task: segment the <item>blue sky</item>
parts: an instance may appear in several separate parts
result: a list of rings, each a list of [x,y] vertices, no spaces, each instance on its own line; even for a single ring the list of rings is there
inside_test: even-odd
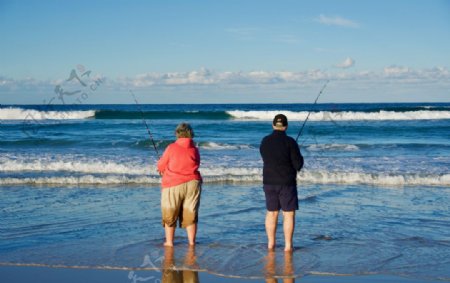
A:
[[[88,70],[92,72],[83,77],[93,82],[101,80],[97,87],[83,103],[132,103],[129,90],[137,94],[142,103],[198,103],[311,102],[326,80],[331,80],[321,102],[373,102],[450,101],[450,1],[423,1],[407,0],[385,1],[266,1],[260,0],[188,1],[0,1],[0,104],[43,103],[55,96],[55,87],[60,86],[73,91],[85,91],[81,85],[66,81],[73,69],[80,74]]]

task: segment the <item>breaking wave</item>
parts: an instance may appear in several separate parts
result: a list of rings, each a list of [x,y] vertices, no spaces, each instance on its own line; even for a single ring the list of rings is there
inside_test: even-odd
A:
[[[61,111],[42,111],[33,109],[11,108],[0,108],[0,120],[62,120],[85,119],[142,119],[142,117],[152,120],[167,119],[191,119],[214,120],[272,120],[275,115],[279,113],[285,114],[290,120],[299,121],[305,120],[308,115],[309,111],[284,111],[286,110],[256,111],[235,110],[227,111],[146,111],[142,113],[138,111],[108,110],[85,110],[73,111],[69,110]],[[450,119],[450,111],[446,110],[427,110],[403,111],[394,111],[380,110],[375,112],[359,111],[322,111],[310,112],[309,121],[345,121],[410,120],[429,120]]]
[[[96,115],[94,110],[75,111],[42,111],[30,109],[14,108],[2,108],[0,111],[0,120],[31,120],[29,121],[38,120],[66,120],[83,119],[92,118]]]
[[[377,112],[363,112],[347,111],[335,112],[327,111],[311,112],[308,119],[311,121],[350,121],[381,120],[425,120],[446,119],[450,119],[450,111],[434,111],[430,110],[410,111],[401,112],[381,110]],[[292,111],[243,111],[237,110],[228,112],[234,119],[259,120],[272,120],[275,115],[279,113],[283,113],[291,120],[297,120],[302,121],[306,119],[309,112],[305,111],[296,112]]]
[[[128,184],[143,184],[156,185],[161,181],[154,165],[139,164],[130,162],[125,165],[110,161],[81,161],[66,160],[52,161],[36,160],[29,162],[23,162],[15,160],[2,160],[0,164],[2,168],[0,180],[0,185],[12,185],[27,184],[42,185],[46,184],[61,185],[75,185],[82,184],[105,185]],[[299,183],[326,184],[362,184],[371,185],[404,186],[424,185],[429,186],[450,186],[450,174],[438,174],[388,173],[379,172],[375,173],[361,172],[351,172],[315,170],[306,170],[299,173],[297,179]],[[258,167],[242,167],[209,166],[200,168],[205,183],[253,183],[258,184],[262,182],[262,169]]]
[[[361,149],[356,145],[350,144],[313,144],[309,146],[308,145],[307,150],[312,151],[320,151],[324,150],[331,151],[357,151]]]
[[[221,143],[211,142],[201,142],[203,143],[199,143],[199,147],[204,149],[213,150],[231,150],[248,149],[252,147],[249,145],[237,145]]]

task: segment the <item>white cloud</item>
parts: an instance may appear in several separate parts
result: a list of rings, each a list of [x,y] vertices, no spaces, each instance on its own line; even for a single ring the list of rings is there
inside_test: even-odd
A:
[[[4,77],[0,77],[0,86],[6,86],[10,85],[13,81],[12,79]]]
[[[410,68],[406,67],[397,66],[393,65],[394,66],[385,67],[383,71],[385,75],[390,76],[397,76],[406,74],[411,72]]]
[[[355,62],[355,60],[349,57],[347,57],[344,61],[340,63],[335,65],[335,67],[342,68],[347,69],[345,68],[350,68],[350,67],[354,66]]]
[[[360,26],[357,22],[338,16],[334,16],[332,17],[321,14],[320,16],[314,20],[322,24],[336,26],[353,28],[357,28]]]
[[[47,80],[45,81],[36,80],[36,79],[28,77],[29,78],[19,79],[17,80],[12,78],[1,76],[0,77],[0,89],[14,89],[12,90],[21,89],[40,89],[44,88],[49,85],[50,81]]]
[[[415,69],[396,65],[386,67],[378,71],[370,70],[351,72],[342,70],[328,71],[316,69],[301,71],[273,71],[257,70],[248,72],[236,71],[226,71],[220,72],[204,68],[187,72],[151,73],[140,74],[132,77],[122,77],[114,79],[103,78],[102,90],[113,89],[117,90],[136,89],[144,90],[159,89],[177,89],[200,88],[205,90],[217,88],[238,89],[242,88],[281,89],[296,88],[326,80],[341,82],[348,82],[363,87],[380,86],[386,84],[394,84],[407,87],[427,84],[444,89],[448,89],[450,85],[450,72],[448,68],[442,67],[435,67],[428,69]],[[30,78],[24,79],[15,79],[0,76],[0,91],[41,90],[45,90],[51,94],[58,83],[57,79],[41,81]],[[341,68],[349,67],[354,64],[354,60],[348,58],[340,64]]]
[[[114,82],[124,87],[140,88],[153,87],[172,87],[195,86],[203,87],[214,86],[228,87],[251,86],[278,86],[301,85],[322,80],[349,81],[358,81],[361,83],[367,83],[382,84],[387,82],[408,83],[417,83],[438,82],[448,84],[450,83],[450,71],[446,68],[440,67],[436,67],[429,69],[412,69],[407,67],[395,66],[390,66],[378,71],[370,71],[366,70],[350,73],[342,71],[333,72],[316,69],[297,72],[289,71],[270,71],[258,70],[247,72],[238,71],[236,72],[231,71],[219,72],[203,68],[199,70],[187,72],[159,73],[150,73],[138,75],[132,78],[123,78]],[[354,59],[348,58],[338,66],[341,68],[348,68],[354,65]]]
[[[296,83],[304,83],[310,81],[318,80],[327,78],[327,74],[323,71],[319,70],[312,70],[301,72],[294,72],[286,71],[272,72],[260,70],[256,71],[244,72],[239,71],[235,72],[228,71],[224,72],[217,72],[203,68],[197,71],[165,73],[152,73],[140,74],[133,78],[121,78],[118,82],[121,84],[125,84],[130,87],[170,86],[197,85],[197,86],[220,85],[272,85]]]

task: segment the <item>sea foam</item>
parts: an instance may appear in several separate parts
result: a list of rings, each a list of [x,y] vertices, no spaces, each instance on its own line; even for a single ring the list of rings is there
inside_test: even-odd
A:
[[[38,161],[20,164],[11,161],[1,164],[4,172],[12,171],[35,174],[31,177],[27,173],[21,177],[16,175],[12,177],[0,177],[0,185],[39,184],[73,185],[80,184],[101,184],[105,185],[130,184],[157,185],[161,181],[154,165],[125,165],[112,162],[77,162],[57,161],[46,164]],[[344,184],[354,185],[359,184],[389,186],[414,186],[418,185],[435,186],[450,186],[450,174],[432,174],[394,173],[378,172],[374,173],[364,172],[351,172],[316,170],[303,170],[297,176],[298,184]],[[242,167],[208,166],[201,168],[204,183],[252,183],[259,186],[262,182],[262,167]],[[58,176],[52,176],[59,172]]]
[[[387,120],[417,120],[450,119],[450,111],[436,111],[426,110],[401,112],[381,110],[377,112],[363,112],[347,111],[335,112],[327,111],[311,112],[308,119],[311,121],[342,121]],[[233,111],[227,111],[227,113],[237,120],[272,120],[275,115],[279,113],[285,114],[290,120],[294,120],[301,121],[307,119],[309,111],[302,111],[298,112],[281,110],[277,111],[246,111],[237,110]]]
[[[14,108],[0,108],[0,120],[61,120],[82,119],[91,118],[95,116],[95,110],[77,111],[42,111],[30,109]]]

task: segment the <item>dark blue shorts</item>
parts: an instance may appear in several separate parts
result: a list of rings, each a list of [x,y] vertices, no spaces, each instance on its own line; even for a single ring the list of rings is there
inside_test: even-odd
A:
[[[281,209],[284,211],[291,211],[298,210],[298,201],[297,190],[296,186],[268,185],[264,184],[263,188],[265,193],[266,203],[266,207],[268,211],[278,211]]]

